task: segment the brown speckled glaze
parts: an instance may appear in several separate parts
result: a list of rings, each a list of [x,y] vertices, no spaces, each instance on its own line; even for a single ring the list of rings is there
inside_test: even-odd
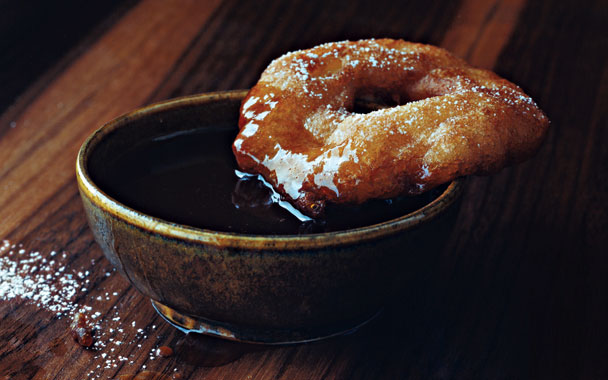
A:
[[[247,91],[232,91],[181,98],[146,107],[121,117],[103,126],[86,140],[79,153],[76,168],[79,188],[88,220],[95,237],[107,257],[129,280],[138,290],[155,301],[155,308],[175,324],[231,339],[264,343],[279,343],[314,340],[353,328],[377,314],[384,304],[390,301],[420,261],[428,257],[449,230],[455,216],[454,205],[462,192],[463,180],[456,180],[436,199],[424,207],[403,217],[367,227],[344,231],[297,236],[249,235],[219,232],[179,225],[146,215],[124,205],[107,195],[93,183],[88,173],[90,167],[103,164],[105,160],[136,141],[177,131],[221,125],[237,127],[239,103]]]

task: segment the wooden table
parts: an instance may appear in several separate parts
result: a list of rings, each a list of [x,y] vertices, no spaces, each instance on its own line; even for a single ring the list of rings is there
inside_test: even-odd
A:
[[[90,2],[0,2],[0,292],[0,379],[97,379],[145,377],[204,379],[422,379],[481,378],[608,379],[608,1],[497,0],[332,2],[328,1],[145,0],[124,2],[99,0]],[[267,64],[282,53],[330,41],[385,36],[440,45],[480,67],[490,68],[519,85],[536,100],[552,121],[547,140],[533,159],[489,177],[469,178],[455,226],[432,266],[424,269],[417,287],[368,326],[351,335],[318,343],[279,347],[259,347],[199,337],[187,337],[164,322],[141,295],[109,265],[87,227],[75,181],[74,166],[78,146],[99,125],[133,108],[176,96],[252,86]],[[84,308],[97,326],[95,349],[83,349],[71,339],[68,327],[71,315]],[[173,347],[174,355],[167,358],[155,355],[159,346]]]

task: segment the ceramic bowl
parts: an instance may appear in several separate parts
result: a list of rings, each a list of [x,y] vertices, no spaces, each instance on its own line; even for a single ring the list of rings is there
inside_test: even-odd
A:
[[[89,171],[138,141],[190,129],[223,126],[237,129],[240,102],[246,91],[204,94],[172,100],[142,108],[105,124],[85,141],[78,154],[76,171],[79,189],[88,221],[96,240],[109,260],[141,293],[150,298],[157,311],[178,327],[241,341],[273,344],[310,341],[350,331],[376,315],[387,302],[396,302],[399,290],[424,260],[432,255],[454,221],[454,205],[462,192],[463,179],[453,181],[435,199],[416,211],[382,223],[344,231],[304,235],[251,235],[213,231],[181,225],[147,215],[129,207],[105,193],[91,178]]]

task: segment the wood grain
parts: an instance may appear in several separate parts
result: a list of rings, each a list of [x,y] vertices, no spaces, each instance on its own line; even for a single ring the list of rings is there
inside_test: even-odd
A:
[[[0,231],[0,236],[6,236],[15,226],[26,218],[62,185],[73,179],[73,168],[77,150],[84,138],[102,123],[141,105],[187,45],[190,36],[195,33],[210,15],[215,7],[214,2],[207,2],[203,5],[185,1],[172,4],[161,2],[148,1],[141,3],[129,13],[97,43],[78,59],[37,97],[22,114],[9,122],[18,127],[9,129],[0,142],[0,178],[8,183],[0,197],[0,217],[3,221]],[[42,168],[55,174],[51,176],[40,175]],[[133,33],[134,24],[138,27],[138,34]]]
[[[524,0],[495,1],[475,0],[468,0],[464,2],[444,38],[440,46],[458,55],[477,67],[492,69],[505,44],[509,39],[516,24],[517,18],[525,2]]]
[[[0,2],[0,35],[7,38],[0,39],[0,50],[2,54],[0,58],[0,81],[4,90],[0,93],[0,113],[15,101],[15,97],[32,84],[32,80],[41,75],[54,63],[76,45],[86,43],[82,38],[89,39],[94,38],[109,27],[125,10],[132,6],[133,1],[121,2],[115,0],[107,1],[92,0],[87,7],[79,8],[78,17],[74,17],[74,9],[78,8],[79,2],[70,0],[55,4],[38,0],[33,0],[23,4],[7,1]],[[101,22],[106,19],[106,23]]]
[[[0,250],[0,263],[22,262],[35,251],[72,275],[79,287],[66,301],[73,308],[91,307],[90,313],[99,313],[96,339],[106,345],[89,351],[71,341],[67,320],[23,297],[0,300],[0,379],[93,379],[132,378],[137,374],[169,379],[178,373],[185,379],[458,379],[485,378],[608,379],[608,255],[608,103],[608,4],[604,1],[492,0],[375,2],[277,1],[144,1],[102,5],[83,13],[76,9],[61,15],[62,30],[83,34],[80,38],[26,34],[8,50],[15,63],[0,59],[0,70],[11,83],[2,87],[2,99],[16,99],[0,117],[0,239],[17,245],[12,256]],[[394,37],[442,45],[478,66],[490,68],[521,86],[545,110],[552,122],[546,142],[534,159],[490,177],[470,178],[448,243],[428,258],[427,265],[412,272],[411,291],[385,310],[381,317],[355,334],[312,344],[281,347],[261,347],[185,335],[166,324],[104,257],[87,226],[77,192],[73,169],[76,152],[85,137],[101,124],[140,105],[191,93],[250,87],[270,60],[288,51],[328,41],[369,37]],[[47,44],[46,61],[27,66],[29,40]],[[12,3],[17,20],[0,28],[17,32],[27,24],[27,6]],[[162,345],[173,347],[176,353],[170,358],[157,357],[153,350]]]

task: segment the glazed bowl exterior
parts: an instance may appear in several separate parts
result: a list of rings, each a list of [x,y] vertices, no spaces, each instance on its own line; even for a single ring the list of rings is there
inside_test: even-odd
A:
[[[246,91],[204,94],[172,100],[142,108],[105,124],[84,142],[78,156],[76,170],[79,189],[90,228],[106,256],[139,291],[154,301],[155,305],[167,308],[163,314],[174,322],[179,318],[203,322],[217,329],[206,331],[232,339],[265,343],[278,343],[313,340],[348,330],[373,317],[385,303],[391,301],[421,261],[429,257],[453,222],[453,206],[461,193],[463,180],[455,180],[435,199],[420,209],[397,219],[374,225],[350,230],[306,235],[251,235],[213,231],[181,225],[147,215],[125,205],[104,192],[91,178],[90,170],[140,140],[198,128],[219,127],[237,128],[239,105]],[[179,317],[171,318],[170,312],[175,312]]]

